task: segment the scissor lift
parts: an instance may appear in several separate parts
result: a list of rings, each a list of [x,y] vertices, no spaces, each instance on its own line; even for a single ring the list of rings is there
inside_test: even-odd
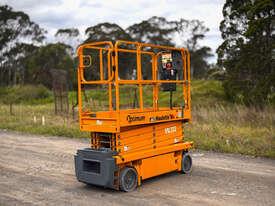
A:
[[[192,142],[184,141],[183,124],[191,120],[190,81],[190,57],[187,49],[133,42],[118,41],[114,44],[108,41],[83,44],[78,49],[79,64],[78,71],[78,97],[80,130],[91,132],[91,146],[87,148],[78,150],[75,156],[75,170],[77,179],[82,182],[127,191],[133,190],[141,184],[142,180],[173,171],[187,173],[191,172],[192,160],[188,152],[192,146]]]

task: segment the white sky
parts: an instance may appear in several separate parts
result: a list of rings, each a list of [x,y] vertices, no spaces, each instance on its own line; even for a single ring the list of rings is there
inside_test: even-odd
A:
[[[222,18],[222,9],[224,2],[223,0],[0,0],[0,4],[8,4],[15,10],[19,10],[23,11],[29,15],[32,21],[37,23],[48,31],[48,41],[52,41],[54,33],[60,28],[69,28],[74,27],[79,29],[82,35],[87,27],[95,25],[98,23],[107,22],[115,23],[119,25],[124,29],[133,24],[138,23],[153,16],[161,16],[165,17],[169,20],[176,20],[180,18],[189,19],[187,20],[196,19],[203,21],[210,30],[207,34],[205,39],[200,44],[212,47],[213,54],[222,41],[219,30],[219,25]],[[209,60],[212,62],[216,62],[216,57]]]

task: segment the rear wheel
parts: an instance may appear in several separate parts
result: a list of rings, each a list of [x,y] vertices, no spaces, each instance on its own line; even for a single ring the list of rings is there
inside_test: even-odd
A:
[[[189,153],[187,152],[188,153],[183,153],[182,160],[182,173],[187,174],[189,174],[191,172],[192,168],[192,159]]]
[[[133,191],[137,186],[137,182],[138,178],[137,173],[135,169],[130,167],[126,167],[120,172],[120,176],[119,180],[120,184],[120,188],[121,190],[126,192]]]

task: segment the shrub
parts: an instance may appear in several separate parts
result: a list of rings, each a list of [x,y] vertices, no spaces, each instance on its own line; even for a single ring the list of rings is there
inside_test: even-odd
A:
[[[15,93],[17,93],[20,99],[20,102],[33,102],[33,100],[41,99],[45,99],[50,97],[51,95],[51,93],[45,86],[41,85],[34,86],[32,85],[27,85],[22,87],[16,88],[15,86],[14,90],[16,90]]]
[[[52,100],[52,96],[50,91],[45,87],[41,85],[33,86],[35,85],[26,85],[24,86],[17,86],[2,88],[0,90],[0,102],[10,105],[10,111],[11,115],[13,113],[12,109],[12,105],[18,103],[26,103],[30,104],[41,103],[51,102]]]

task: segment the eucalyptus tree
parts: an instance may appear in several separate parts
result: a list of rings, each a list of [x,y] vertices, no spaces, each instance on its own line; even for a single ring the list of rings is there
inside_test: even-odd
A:
[[[17,83],[17,78],[21,72],[20,70],[18,74],[18,63],[28,52],[24,49],[27,49],[27,44],[31,45],[32,44],[39,45],[44,39],[45,30],[39,27],[39,25],[34,22],[30,20],[29,16],[25,13],[21,11],[14,11],[10,6],[6,5],[1,5],[0,8],[0,64],[0,85],[12,85]]]
[[[219,64],[225,67],[227,72],[226,79],[224,86],[227,96],[232,100],[242,102],[246,104],[262,105],[272,101],[275,103],[275,59],[272,53],[274,53],[275,43],[275,23],[274,19],[275,15],[275,8],[274,1],[270,0],[245,0],[241,1],[235,0],[227,0],[224,5],[223,10],[223,16],[224,18],[220,24],[220,30],[224,41],[219,47],[217,51]]]

